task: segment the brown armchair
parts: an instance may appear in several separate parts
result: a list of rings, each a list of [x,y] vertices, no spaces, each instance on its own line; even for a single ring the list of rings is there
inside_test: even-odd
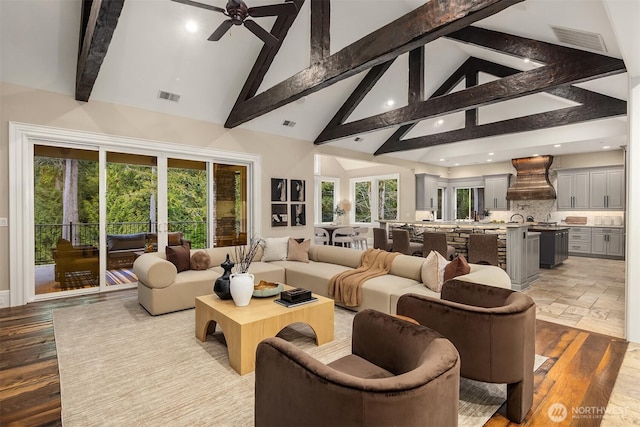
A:
[[[533,370],[535,354],[535,330],[536,308],[534,301],[527,295],[512,290],[452,279],[446,282],[443,286],[440,299],[412,294],[401,295],[397,305],[397,313],[415,319],[420,323],[440,333],[454,344],[459,352],[461,360],[461,376],[467,378],[483,382],[507,384],[507,417],[514,422],[522,422],[532,405],[533,399]]]
[[[309,426],[422,425],[457,426],[459,387],[459,360],[457,351],[450,342],[428,328],[376,311],[368,309],[357,313],[353,321],[352,354],[326,365],[290,343],[277,337],[264,340],[258,345],[255,376],[255,426]]]

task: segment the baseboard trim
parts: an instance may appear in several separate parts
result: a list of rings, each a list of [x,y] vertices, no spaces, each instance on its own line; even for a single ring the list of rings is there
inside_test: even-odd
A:
[[[10,293],[9,289],[4,291],[0,291],[0,308],[3,308],[10,307]]]

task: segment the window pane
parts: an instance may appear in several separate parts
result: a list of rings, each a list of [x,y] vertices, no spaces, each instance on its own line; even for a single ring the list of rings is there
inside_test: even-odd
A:
[[[321,181],[321,222],[332,222],[334,213],[335,190],[335,186],[334,182],[326,181]]]
[[[355,222],[371,222],[371,182],[367,181],[363,182],[355,182]]]
[[[390,220],[397,220],[397,203],[398,199],[397,194],[397,186],[398,182],[397,179],[390,179],[388,180],[382,180],[378,181],[378,196],[379,204],[378,209],[379,219]]]
[[[192,248],[207,248],[207,181],[206,162],[200,162],[169,159],[167,174],[168,187],[167,187],[169,228],[171,232],[181,231],[184,239],[189,240]]]
[[[456,188],[456,219],[467,219],[469,209],[469,205],[470,201],[469,192],[470,192],[468,188]]]
[[[212,218],[215,224],[215,246],[230,246],[240,244],[246,244],[247,240],[247,170],[247,166],[214,164],[214,211]]]

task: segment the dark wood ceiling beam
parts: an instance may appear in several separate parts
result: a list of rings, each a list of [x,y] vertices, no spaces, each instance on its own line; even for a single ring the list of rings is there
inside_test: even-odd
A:
[[[478,85],[478,73],[477,69],[472,69],[468,68],[465,78],[465,88],[469,88],[474,87]],[[472,128],[476,126],[478,118],[477,109],[474,108],[465,110],[465,127]]]
[[[290,28],[304,4],[304,0],[293,0],[297,7],[297,12],[285,15],[279,15],[274,23],[270,32],[273,35],[279,40],[278,44],[273,46],[263,45],[263,46],[235,103],[234,108],[255,95],[281,46]]]
[[[625,71],[623,62],[613,58],[604,58],[599,55],[586,55],[578,62],[562,62],[558,64],[553,64],[505,77],[501,79],[435,98],[355,121],[343,124],[326,133],[319,142],[333,141],[354,135],[399,125],[410,124],[424,119],[462,111],[471,108],[476,108],[545,91],[566,85],[573,84],[621,73]]]
[[[76,90],[75,99],[79,101],[88,101],[108,49],[124,4],[124,0],[84,0],[82,4],[81,19],[81,44],[78,57],[76,79]],[[89,16],[85,13],[90,9]]]
[[[423,101],[424,99],[425,57],[424,46],[421,46],[409,52],[408,83],[408,103],[411,104]]]
[[[615,99],[616,102],[602,104],[596,107],[592,105],[584,105],[546,112],[533,115],[459,129],[442,133],[422,136],[383,144],[374,154],[377,155],[395,152],[424,148],[461,141],[531,131],[585,122],[587,121],[626,115],[627,111],[626,102]]]
[[[308,68],[234,107],[225,123],[225,127],[232,128],[287,104],[382,63],[386,62],[440,37],[466,27],[475,22],[492,15],[523,0],[476,0],[472,2],[465,0],[452,0],[448,1],[428,1],[422,6],[355,42],[318,63],[313,64]]]
[[[310,50],[311,54],[310,63],[313,64],[323,60],[330,55],[330,0],[311,0],[311,31]]]

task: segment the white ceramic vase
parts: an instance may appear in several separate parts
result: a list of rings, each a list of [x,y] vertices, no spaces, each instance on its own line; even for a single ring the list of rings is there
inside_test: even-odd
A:
[[[230,290],[232,298],[236,306],[247,306],[251,300],[254,288],[254,275],[249,273],[234,273],[230,275]]]

